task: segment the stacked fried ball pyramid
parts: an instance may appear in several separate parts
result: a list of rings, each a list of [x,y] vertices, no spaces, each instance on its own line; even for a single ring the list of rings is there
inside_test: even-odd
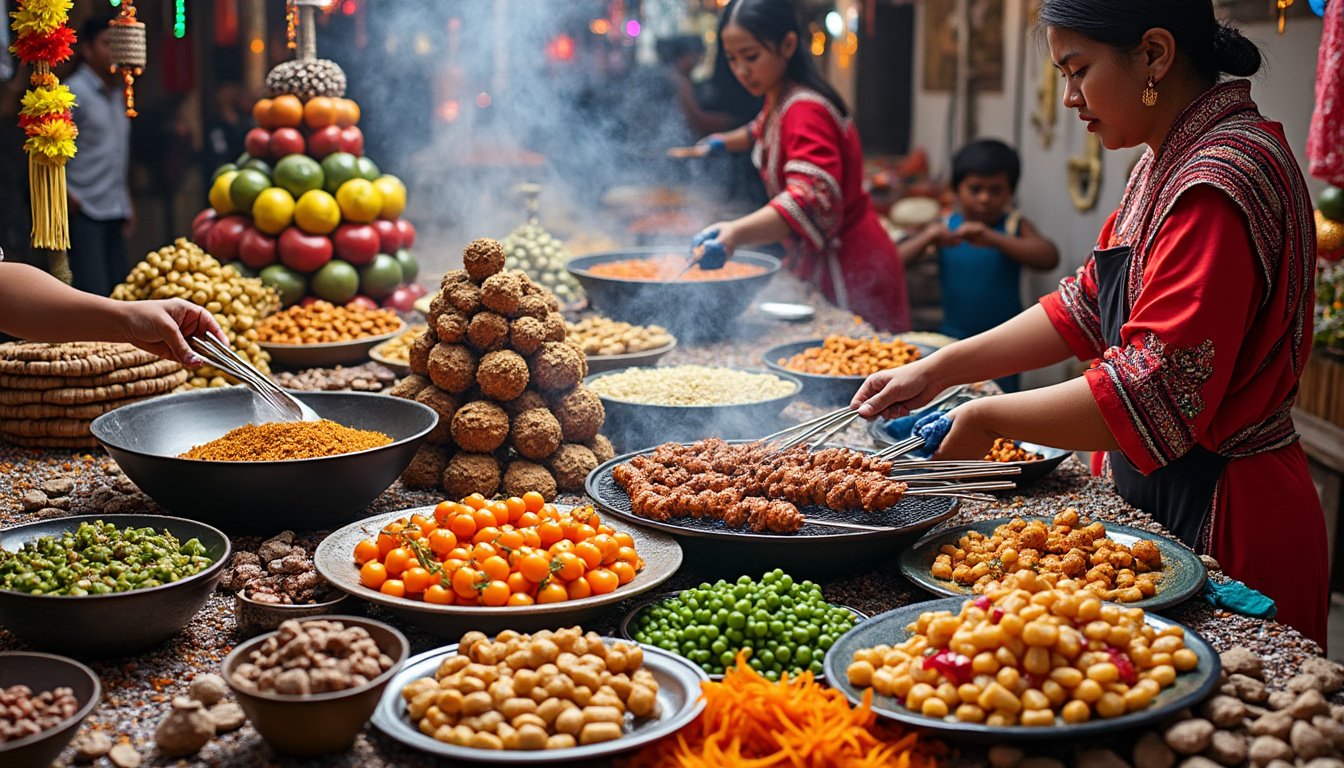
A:
[[[560,491],[580,491],[589,472],[614,454],[610,442],[599,434],[606,416],[598,395],[580,385],[588,370],[584,353],[566,341],[566,327],[555,295],[520,272],[504,270],[505,254],[499,242],[480,238],[469,245],[463,255],[465,269],[448,272],[431,304],[428,330],[414,341],[409,355],[412,374],[393,387],[392,395],[422,402],[440,414],[439,423],[404,474],[401,480],[411,487],[441,487],[449,497],[463,497],[472,493],[520,495],[535,490],[550,500]]]

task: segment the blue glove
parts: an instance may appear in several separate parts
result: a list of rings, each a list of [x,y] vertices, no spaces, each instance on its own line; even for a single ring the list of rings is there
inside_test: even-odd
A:
[[[699,232],[692,240],[691,249],[694,254],[697,249],[701,249],[697,264],[701,269],[710,270],[722,268],[728,259],[727,249],[717,238],[719,234],[719,228],[711,228]]]
[[[707,149],[707,156],[712,157],[718,157],[726,154],[726,143],[723,138],[716,136],[712,136],[705,141]]]
[[[922,417],[916,421],[912,430],[912,434],[924,438],[924,445],[915,451],[916,454],[930,459],[937,451],[941,443],[949,432],[952,425],[952,418],[947,414],[940,412],[933,412]]]
[[[1277,607],[1271,598],[1239,581],[1230,580],[1226,583],[1219,583],[1210,579],[1206,583],[1202,594],[1205,600],[1212,606],[1251,617],[1269,619],[1276,615]]]

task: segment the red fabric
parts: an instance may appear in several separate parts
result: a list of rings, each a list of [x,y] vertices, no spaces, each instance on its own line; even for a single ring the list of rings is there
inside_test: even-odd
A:
[[[888,331],[910,331],[909,308],[902,264],[898,252],[878,220],[863,185],[864,176],[861,143],[853,122],[813,90],[795,86],[782,95],[780,107],[774,114],[761,113],[751,126],[756,145],[752,153],[772,200],[770,204],[787,221],[795,236],[787,242],[790,270],[818,287],[829,300],[863,317],[877,328]]]
[[[1085,376],[1103,415],[1129,461],[1145,475],[1175,456],[1152,450],[1152,433],[1163,433],[1165,445],[1181,445],[1178,456],[1197,444],[1221,454],[1244,430],[1265,420],[1278,404],[1294,398],[1298,379],[1292,365],[1293,351],[1281,349],[1298,317],[1284,311],[1288,292],[1277,291],[1262,308],[1265,288],[1242,213],[1224,193],[1208,186],[1196,186],[1182,195],[1153,240],[1143,270],[1143,288],[1122,331],[1122,347],[1099,350],[1057,292],[1041,300],[1048,315],[1075,352],[1084,359],[1102,354]],[[1269,595],[1279,607],[1278,619],[1325,647],[1328,592],[1328,565],[1323,514],[1299,442],[1277,449],[1231,460],[1219,480],[1205,547],[1229,575]],[[1097,286],[1091,260],[1076,279],[1083,301],[1095,303]],[[1114,216],[1101,231],[1099,247],[1113,245]],[[1178,351],[1203,349],[1211,354],[1177,359]]]
[[[1344,2],[1337,1],[1326,4],[1323,32],[1318,52],[1318,64],[1315,85],[1315,106],[1310,125],[1307,149],[1311,175],[1336,186],[1344,186]]]

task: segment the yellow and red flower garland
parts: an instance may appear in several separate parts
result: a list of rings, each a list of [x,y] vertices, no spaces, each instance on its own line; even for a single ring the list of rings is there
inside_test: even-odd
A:
[[[19,122],[27,136],[24,147],[30,158],[30,182],[33,211],[33,245],[40,248],[63,250],[69,246],[64,175],[64,164],[77,153],[75,142],[78,131],[73,119],[74,94],[51,72],[51,68],[71,58],[75,32],[67,24],[72,0],[18,0],[12,24],[16,37],[10,50],[24,63],[33,67],[30,83],[34,86],[23,96]]]

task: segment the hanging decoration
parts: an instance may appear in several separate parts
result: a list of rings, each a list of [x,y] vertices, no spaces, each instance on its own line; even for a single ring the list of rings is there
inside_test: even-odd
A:
[[[127,116],[134,118],[139,114],[135,109],[134,92],[134,79],[141,75],[147,62],[146,28],[143,22],[137,21],[134,0],[123,0],[120,14],[109,23],[108,40],[112,72],[120,75],[124,83],[124,94]]]
[[[178,39],[185,37],[186,31],[186,0],[175,0],[174,13],[173,36]]]
[[[1102,173],[1102,146],[1099,136],[1090,132],[1085,138],[1084,154],[1070,157],[1068,161],[1068,188],[1072,204],[1080,213],[1092,210],[1096,205],[1099,195]]]
[[[1277,16],[1277,30],[1280,35],[1284,34],[1286,27],[1286,18],[1288,10],[1292,5],[1295,0],[1276,0]]]
[[[69,239],[65,163],[76,154],[75,141],[78,131],[73,119],[74,95],[51,71],[53,67],[69,59],[76,39],[75,33],[67,24],[72,0],[18,0],[16,10],[11,13],[15,40],[10,50],[25,64],[32,67],[31,86],[22,98],[19,122],[27,137],[23,147],[28,154],[32,222],[32,241],[35,248],[57,251],[69,249]],[[61,277],[68,281],[68,267]]]
[[[297,49],[297,42],[298,28],[300,24],[299,12],[295,0],[286,0],[287,43],[287,47],[291,50]]]

